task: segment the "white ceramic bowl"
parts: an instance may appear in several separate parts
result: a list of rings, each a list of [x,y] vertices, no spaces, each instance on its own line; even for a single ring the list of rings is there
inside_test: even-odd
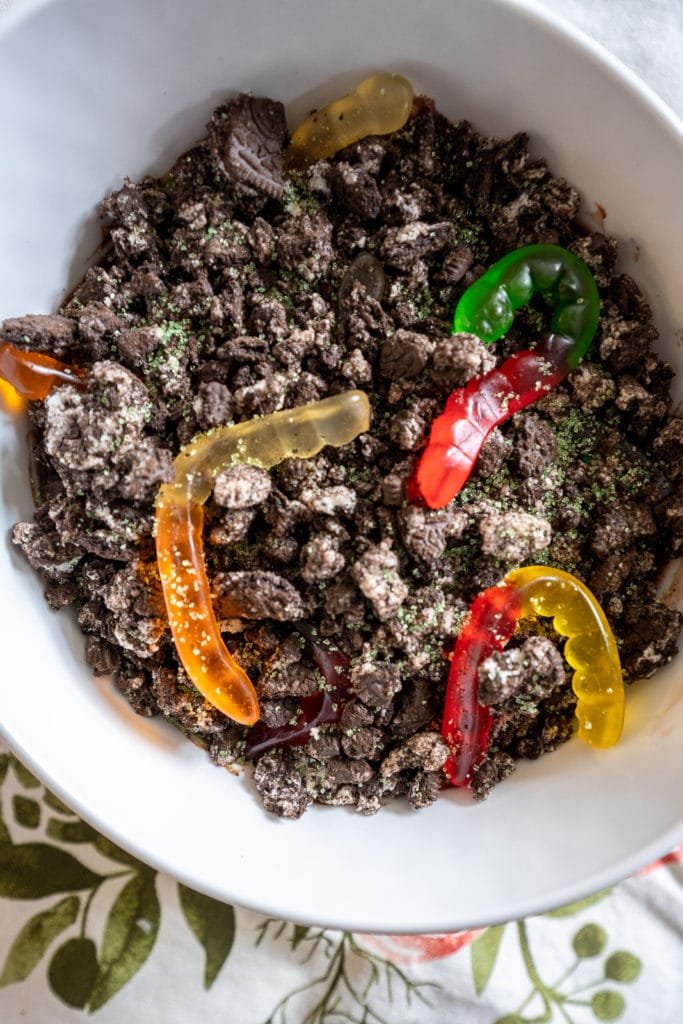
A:
[[[212,107],[227,94],[246,89],[283,99],[292,125],[313,105],[335,97],[374,69],[402,72],[452,117],[467,117],[489,133],[530,130],[535,151],[582,190],[589,213],[597,200],[607,209],[607,228],[623,240],[623,256],[656,308],[663,355],[683,369],[674,333],[683,322],[681,275],[683,129],[659,101],[604,52],[534,8],[500,0],[346,0],[342,3],[301,0],[62,0],[47,3],[14,2],[0,16],[0,317],[51,310],[81,274],[99,238],[94,206],[123,176],[161,170],[201,133]],[[626,875],[683,838],[680,780],[683,775],[683,660],[629,694],[625,736],[611,752],[594,752],[576,740],[539,762],[524,765],[481,806],[452,791],[418,816],[397,805],[368,820],[340,809],[311,809],[299,823],[268,818],[252,795],[248,779],[235,780],[163,722],[138,719],[107,681],[93,681],[84,665],[82,638],[68,614],[51,615],[43,601],[41,584],[6,539],[11,523],[30,514],[23,429],[3,418],[0,514],[0,637],[3,663],[0,696],[1,727],[17,752],[86,819],[146,860],[210,894],[286,918],[380,931],[444,931],[517,917],[570,901]]]

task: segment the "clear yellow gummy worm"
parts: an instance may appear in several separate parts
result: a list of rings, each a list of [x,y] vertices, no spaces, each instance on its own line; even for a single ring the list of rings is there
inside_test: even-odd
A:
[[[378,73],[362,81],[354,91],[311,114],[294,131],[285,154],[285,168],[300,169],[318,160],[327,158],[366,136],[388,134],[399,129],[405,124],[412,109],[414,94],[410,82],[398,74]]]
[[[553,619],[554,630],[568,638],[564,650],[564,658],[574,670],[572,687],[577,697],[576,715],[579,722],[578,736],[589,744],[602,748],[612,746],[621,736],[624,718],[624,687],[619,656],[614,636],[600,605],[590,590],[574,576],[561,570],[542,566],[530,566],[515,570],[506,575],[505,581],[517,591],[522,617],[532,614]]]
[[[183,449],[175,460],[175,483],[161,485],[156,502],[156,546],[158,567],[170,625],[178,655],[190,679],[207,700],[222,712],[240,724],[251,725],[259,719],[258,699],[250,679],[232,657],[224,644],[212,606],[210,588],[204,563],[202,535],[203,505],[211,493],[216,475],[221,470],[232,465],[249,464],[269,469],[289,457],[310,458],[328,444],[338,447],[348,443],[369,428],[370,410],[368,397],[363,391],[354,390],[305,406],[214,430],[200,436]]]

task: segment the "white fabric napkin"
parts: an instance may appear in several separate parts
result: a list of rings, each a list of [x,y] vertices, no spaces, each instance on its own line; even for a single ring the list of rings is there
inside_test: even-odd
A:
[[[569,20],[623,61],[630,69],[634,71],[666,101],[679,116],[683,117],[683,0],[539,0],[538,6],[544,7]]]

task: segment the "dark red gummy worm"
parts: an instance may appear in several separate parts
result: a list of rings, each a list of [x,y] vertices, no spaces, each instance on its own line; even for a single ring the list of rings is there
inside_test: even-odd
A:
[[[312,657],[330,689],[322,690],[301,700],[302,708],[294,724],[271,729],[262,722],[257,723],[249,732],[245,754],[247,759],[255,760],[270,749],[303,745],[309,741],[313,729],[324,724],[335,723],[340,720],[344,705],[348,699],[348,690],[350,686],[348,657],[339,650],[332,650],[314,638],[312,631],[304,624],[298,623],[296,629],[307,639]]]
[[[516,589],[508,584],[500,584],[486,590],[474,600],[455,645],[449,673],[441,731],[452,753],[443,768],[448,779],[454,786],[467,786],[471,782],[473,769],[480,763],[485,754],[492,721],[489,708],[478,702],[478,671],[482,662],[494,652],[503,649],[514,633],[521,609]]]

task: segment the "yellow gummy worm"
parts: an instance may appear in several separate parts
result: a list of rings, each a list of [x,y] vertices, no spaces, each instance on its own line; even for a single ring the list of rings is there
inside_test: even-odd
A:
[[[318,160],[328,158],[347,146],[367,136],[388,134],[401,128],[407,120],[412,108],[414,94],[411,84],[402,76],[396,74],[378,73],[366,79],[352,92],[311,114],[294,132],[285,154],[285,167],[290,168],[302,168]]]
[[[574,670],[572,685],[577,701],[578,734],[588,744],[602,748],[612,746],[620,737],[624,718],[624,687],[618,651],[613,634],[600,605],[590,591],[575,577],[561,570],[542,566],[528,566],[510,572],[504,580],[517,591],[521,606],[521,617],[532,615],[552,618],[554,627],[559,634],[568,638],[564,650],[564,657]]]
[[[202,537],[203,505],[211,493],[217,472],[231,466],[248,463],[268,470],[289,457],[311,458],[327,444],[340,447],[369,429],[370,409],[368,395],[356,389],[309,405],[214,430],[198,437],[181,451],[175,460],[175,483],[161,485],[156,502],[156,546],[158,567],[170,625],[179,658],[191,681],[210,703],[240,724],[251,725],[259,719],[259,703],[251,681],[226,648],[212,607],[210,589],[204,562]]]

